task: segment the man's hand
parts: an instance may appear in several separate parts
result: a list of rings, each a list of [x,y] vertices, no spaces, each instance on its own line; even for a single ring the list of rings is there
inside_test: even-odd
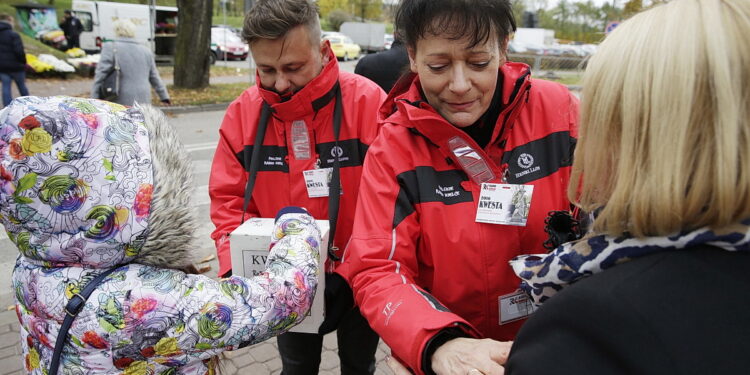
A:
[[[447,342],[439,347],[432,356],[431,365],[434,372],[439,375],[478,375],[482,374],[493,375],[504,375],[504,369],[502,365],[506,363],[513,341],[503,342],[487,339],[457,338]]]

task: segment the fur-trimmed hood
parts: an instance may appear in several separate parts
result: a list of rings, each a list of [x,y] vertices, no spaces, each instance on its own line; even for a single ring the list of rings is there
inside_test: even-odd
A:
[[[69,330],[60,359],[60,374],[213,374],[211,358],[225,350],[235,350],[287,331],[308,314],[316,289],[321,235],[311,215],[291,211],[278,219],[267,260],[267,271],[250,278],[236,276],[220,280],[176,270],[190,263],[190,248],[195,227],[190,203],[191,167],[174,131],[160,112],[148,106],[126,107],[98,100],[63,97],[40,98],[28,97],[18,99],[0,113],[0,219],[20,251],[11,279],[20,326],[22,358],[27,374],[46,375],[55,352],[53,348],[66,315],[66,306],[103,268],[116,267],[97,286],[81,308]]]
[[[189,203],[192,185],[192,171],[185,151],[174,130],[160,111],[146,104],[130,108],[98,100],[58,96],[49,98],[27,97],[18,99],[0,113],[0,220],[4,225],[10,238],[29,262],[55,267],[76,266],[87,268],[107,268],[131,262],[169,268],[179,268],[190,264],[195,220]]]

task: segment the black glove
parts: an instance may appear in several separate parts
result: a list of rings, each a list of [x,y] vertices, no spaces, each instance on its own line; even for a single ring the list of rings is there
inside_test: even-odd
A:
[[[160,101],[162,102],[161,103],[168,105],[171,105],[171,103],[170,99],[164,99]]]
[[[549,237],[543,244],[544,248],[550,251],[565,243],[582,238],[584,231],[580,222],[568,211],[550,211],[545,221],[545,231]]]
[[[329,333],[337,329],[338,325],[345,315],[355,308],[355,305],[352,290],[344,278],[336,273],[325,273],[325,317],[324,321],[319,328],[319,334],[324,334]]]

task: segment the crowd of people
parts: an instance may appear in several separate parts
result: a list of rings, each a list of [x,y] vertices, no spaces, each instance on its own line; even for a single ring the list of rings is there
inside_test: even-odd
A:
[[[381,337],[392,350],[388,363],[395,374],[656,374],[743,373],[750,363],[741,345],[750,334],[750,305],[741,297],[750,281],[750,174],[743,167],[750,159],[750,5],[745,0],[676,0],[655,6],[625,21],[604,40],[586,68],[581,101],[560,84],[532,78],[528,65],[506,61],[507,44],[516,26],[509,0],[400,0],[394,24],[403,51],[362,60],[359,75],[341,72],[327,40],[322,40],[317,7],[312,0],[258,0],[244,19],[243,33],[257,66],[256,85],[246,90],[226,109],[211,170],[209,189],[220,280],[190,273],[195,222],[190,201],[190,165],[173,129],[160,111],[146,104],[129,107],[93,99],[25,97],[12,102],[0,115],[0,218],[20,253],[13,276],[26,370],[31,373],[215,373],[221,354],[277,336],[283,374],[318,374],[323,335],[336,331],[342,374],[374,374],[377,342]],[[249,278],[233,273],[229,237],[245,220],[255,217],[276,219],[266,272]],[[317,333],[286,332],[306,316],[315,297],[318,273],[325,273],[325,319]],[[314,219],[330,221],[330,243],[325,245]],[[111,51],[114,62],[130,46],[117,41]],[[551,221],[561,216],[570,224],[563,234]],[[370,80],[365,77],[378,64],[389,65]],[[321,250],[328,260],[318,265]]]

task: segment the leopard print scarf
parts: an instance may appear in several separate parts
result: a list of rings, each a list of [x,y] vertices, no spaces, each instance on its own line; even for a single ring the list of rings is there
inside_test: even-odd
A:
[[[580,240],[564,244],[548,254],[528,255],[519,256],[510,261],[514,271],[522,280],[521,287],[532,299],[535,304],[540,305],[563,288],[581,279],[632,259],[662,251],[680,250],[702,245],[709,245],[729,251],[750,251],[750,218],[736,224],[720,229],[703,228],[670,236],[637,238],[626,236],[616,237],[590,234]]]

